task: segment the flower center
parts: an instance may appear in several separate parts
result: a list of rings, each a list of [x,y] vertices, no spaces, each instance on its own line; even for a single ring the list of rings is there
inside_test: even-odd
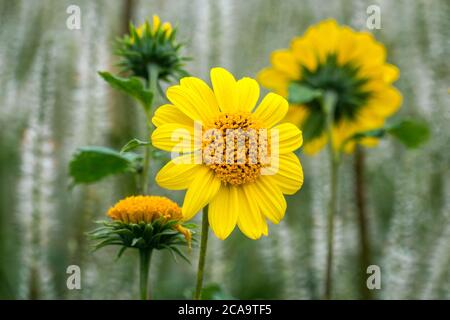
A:
[[[241,112],[232,114],[226,113],[220,115],[205,127],[202,143],[203,161],[215,174],[220,179],[226,184],[237,185],[253,182],[261,175],[261,168],[268,165],[269,144],[268,141],[268,130],[262,127],[260,123],[251,117],[250,113]]]

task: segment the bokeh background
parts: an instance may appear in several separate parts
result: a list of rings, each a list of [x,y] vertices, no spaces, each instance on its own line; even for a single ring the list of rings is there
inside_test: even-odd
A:
[[[119,148],[134,136],[145,140],[143,112],[130,100],[112,89],[96,74],[98,70],[114,70],[113,40],[126,31],[129,20],[139,23],[155,14],[179,26],[178,38],[186,43],[184,53],[194,58],[186,67],[193,74],[207,80],[212,66],[224,66],[238,76],[255,76],[258,70],[267,65],[271,50],[286,47],[293,36],[302,34],[308,26],[328,17],[332,17],[359,30],[365,30],[367,6],[377,3],[381,8],[381,29],[372,33],[388,47],[388,61],[399,66],[402,75],[396,85],[403,92],[404,102],[400,114],[428,122],[432,136],[427,144],[416,150],[408,150],[388,138],[377,148],[365,151],[368,226],[373,262],[382,268],[382,289],[372,293],[373,297],[384,299],[449,299],[450,295],[450,113],[449,105],[450,2],[445,0],[386,1],[248,0],[194,0],[108,1],[104,0],[36,1],[14,1],[0,0],[0,299],[128,299],[138,297],[137,253],[130,250],[115,262],[116,248],[108,248],[92,254],[85,233],[94,227],[93,221],[103,218],[106,210],[119,199],[134,192],[132,176],[111,177],[93,185],[81,185],[70,189],[67,164],[77,147],[88,145],[103,145]],[[297,195],[288,197],[288,212],[282,223],[270,226],[269,237],[256,241],[245,238],[237,230],[225,242],[211,236],[208,251],[206,281],[212,298],[251,298],[308,299],[321,297],[325,270],[326,208],[329,186],[327,153],[323,152],[312,158],[300,153],[305,175],[304,187]],[[336,254],[334,298],[362,298],[360,275],[358,223],[354,198],[354,156],[346,157],[341,173],[340,210],[336,218]],[[155,253],[150,274],[154,299],[189,298],[194,284],[198,249],[190,253],[192,265],[182,262],[174,263],[168,253]],[[81,266],[82,290],[68,290],[66,268],[72,264]],[[82,15],[81,30],[68,30],[66,8],[72,4],[80,6]],[[173,196],[180,204],[184,193],[164,191],[153,185],[152,193]]]

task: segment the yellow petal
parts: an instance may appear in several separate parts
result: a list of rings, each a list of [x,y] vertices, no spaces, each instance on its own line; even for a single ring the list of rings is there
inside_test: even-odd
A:
[[[160,19],[158,15],[153,15],[152,31],[153,35],[158,29],[161,23]]]
[[[201,148],[201,137],[195,137],[193,127],[179,124],[170,123],[162,125],[155,129],[151,137],[152,143],[155,147],[165,151],[174,152],[191,152],[197,150]]]
[[[192,93],[198,104],[197,108],[204,109],[205,116],[209,118],[215,117],[219,114],[220,110],[218,105],[217,100],[211,88],[202,80],[198,78],[192,77],[185,77],[180,80],[181,86],[188,88],[192,91]]]
[[[350,141],[348,142],[347,142],[343,149],[343,151],[344,153],[349,154],[353,153],[356,145],[355,141]],[[360,142],[365,140],[366,139],[362,139],[361,141],[360,139]]]
[[[255,106],[259,98],[260,90],[258,83],[253,79],[246,77],[244,77],[237,82],[238,93],[239,103],[239,111],[251,112]]]
[[[354,121],[350,121],[342,120],[337,123],[335,123],[332,129],[332,134],[333,148],[336,150],[340,150],[342,146],[342,145],[349,137],[353,136],[356,132],[356,122]]]
[[[357,131],[365,131],[379,128],[383,126],[384,125],[385,117],[379,115],[376,111],[374,106],[369,105],[359,110],[357,114],[356,123],[355,123]]]
[[[264,229],[264,221],[258,206],[252,194],[247,192],[246,188],[239,187],[238,190],[238,196],[240,204],[239,208],[237,224],[242,233],[251,239],[259,239],[263,233]]]
[[[262,214],[261,217],[262,218],[261,225],[261,231],[262,235],[267,236],[268,236],[268,225],[266,221],[266,219]]]
[[[288,93],[288,87],[290,79],[283,73],[272,68],[266,68],[258,72],[257,79],[261,85],[265,87],[274,91],[282,96],[287,97]]]
[[[295,38],[291,43],[292,52],[299,64],[305,67],[310,71],[315,71],[317,67],[318,63],[318,59],[313,50],[307,41],[303,38]]]
[[[322,48],[317,48],[320,56],[324,58],[328,55],[336,52],[340,34],[340,28],[334,19],[327,19],[319,24],[318,29],[319,27],[319,35],[318,40],[320,40],[320,47]]]
[[[272,222],[276,224],[279,223],[284,216],[286,209],[286,202],[284,197],[280,189],[274,176],[261,176],[253,183],[249,183],[244,186],[246,192],[251,195],[257,205],[258,205],[260,212]]]
[[[339,29],[335,21],[331,19],[323,21],[318,24],[311,27],[307,30],[304,37],[309,43],[318,59],[321,63],[325,61],[326,57],[331,53],[335,52],[337,48]]]
[[[317,153],[326,145],[328,140],[326,134],[322,134],[321,136],[314,139],[305,143],[303,147],[304,154],[305,153],[309,155],[313,155]]]
[[[167,33],[165,34],[166,38],[169,38],[172,32],[172,27],[170,23],[171,22],[165,22],[162,26],[162,28],[163,32]]]
[[[299,126],[303,124],[304,120],[308,117],[310,112],[309,111],[304,105],[296,105],[291,104],[289,107],[288,111],[283,121],[286,122],[292,123],[297,126]]]
[[[215,177],[214,172],[205,166],[199,166],[199,169],[197,171],[193,180],[189,186],[185,196],[182,210],[183,216],[183,221],[189,220],[212,200],[219,190],[221,186],[221,180]]]
[[[362,68],[365,68],[375,66],[382,66],[386,59],[386,49],[381,43],[377,43],[373,35],[367,32],[360,32],[355,35],[355,42],[356,46],[354,50],[352,59],[356,61]]]
[[[239,100],[238,93],[238,89],[236,81],[232,74],[223,68],[212,68],[210,74],[215,96],[222,112],[233,112],[238,111],[238,106]]]
[[[140,39],[141,38],[142,38],[144,31],[146,27],[146,24],[144,23],[139,26],[139,27],[135,29],[136,33]],[[133,41],[134,43],[134,39],[132,39]]]
[[[283,154],[279,156],[279,164],[274,176],[276,183],[280,189],[282,193],[286,194],[291,195],[295,193],[300,189],[303,184],[304,177],[302,167],[299,158],[295,154],[291,152],[292,153]]]
[[[191,78],[183,82],[185,85],[171,86],[167,91],[167,96],[170,101],[175,105],[184,113],[189,117],[195,121],[201,121],[204,123],[208,122],[210,119],[216,115],[217,110],[214,109],[214,105],[210,105],[206,103],[207,99],[206,97],[203,97],[203,92],[207,96],[209,92],[200,90],[200,91],[193,90],[192,87],[186,85],[187,82],[192,85],[194,82],[199,83]]]
[[[378,145],[379,143],[379,139],[370,137],[366,138],[364,138],[357,142],[367,147],[374,147]]]
[[[282,120],[285,116],[288,110],[288,103],[286,99],[279,95],[272,93],[268,93],[264,98],[254,112],[254,116],[263,122],[266,127],[270,128]]]
[[[402,96],[400,92],[395,88],[391,86],[388,86],[383,89],[378,91],[374,93],[374,96],[370,99],[369,106],[373,111],[375,113],[383,117],[387,117],[390,116],[397,111],[400,107],[402,103]]]
[[[337,56],[338,64],[341,65],[348,63],[353,57],[355,53],[356,44],[355,37],[355,32],[349,27],[345,26],[341,28],[339,40],[337,47]]]
[[[272,53],[271,58],[271,62],[274,68],[286,74],[288,78],[293,79],[299,79],[301,70],[299,65],[295,57],[291,51],[287,50],[277,50]]]
[[[367,79],[367,82],[363,85],[362,89],[370,92],[374,86],[376,88],[382,85],[387,83],[384,80],[385,76],[383,66],[381,66],[381,67],[377,65],[378,66],[370,66],[362,67],[358,70],[357,77]]]
[[[394,82],[395,81],[399,78],[399,69],[394,65],[389,64],[385,64],[382,69],[383,71],[384,77],[384,81],[389,84]]]
[[[182,112],[176,106],[169,104],[161,106],[156,110],[154,115],[152,119],[152,123],[157,127],[161,126],[161,125],[169,123],[176,123],[187,126],[193,126],[193,120],[187,116]]]
[[[237,187],[223,185],[212,200],[209,206],[208,213],[208,218],[210,226],[217,237],[222,240],[226,239],[231,233],[235,227],[237,222],[239,206],[240,205],[238,195]]]
[[[194,178],[196,174],[200,167],[200,164],[194,163],[193,154],[181,156],[170,161],[158,172],[155,179],[159,186],[167,189],[174,190],[178,190],[187,189]]]
[[[291,123],[283,123],[271,129],[271,136],[274,137],[273,134],[278,134],[278,153],[283,154],[291,152],[296,150],[302,145],[303,141],[302,133],[299,128]],[[272,139],[272,147],[276,147],[275,145],[276,141]]]

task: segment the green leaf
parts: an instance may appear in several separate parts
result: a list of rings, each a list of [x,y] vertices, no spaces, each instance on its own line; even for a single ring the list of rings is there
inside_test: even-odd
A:
[[[145,88],[143,84],[139,78],[135,77],[125,78],[113,75],[108,72],[99,72],[99,75],[114,88],[119,90],[131,96],[140,102],[146,110],[150,109],[153,99],[153,93]]]
[[[79,148],[73,156],[69,164],[69,173],[75,184],[84,183],[90,183],[98,181],[107,176],[120,173],[131,172],[134,170],[136,160],[138,156],[132,153],[122,154],[113,149],[95,146]]]
[[[425,123],[412,120],[402,120],[389,124],[387,124],[381,128],[365,131],[356,133],[352,137],[348,138],[346,142],[353,140],[357,140],[368,137],[377,138],[382,138],[389,134],[397,139],[407,147],[410,148],[415,148],[426,142],[429,138],[430,134],[428,126]]]
[[[134,138],[125,144],[120,151],[120,153],[123,153],[128,152],[136,148],[141,146],[145,146],[150,145],[150,142],[140,140],[136,138]]]
[[[428,127],[425,123],[412,120],[403,120],[387,127],[386,129],[388,133],[396,138],[401,142],[408,148],[416,148],[424,143],[428,140],[430,136],[430,132]]]
[[[311,101],[322,96],[322,91],[317,89],[295,83],[291,83],[289,86],[288,91],[288,99],[290,103],[303,104]]]

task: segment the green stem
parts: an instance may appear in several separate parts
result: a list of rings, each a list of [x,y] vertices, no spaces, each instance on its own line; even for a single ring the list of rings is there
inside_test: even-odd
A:
[[[145,147],[143,166],[142,174],[141,189],[144,195],[148,193],[149,183],[148,183],[150,172],[150,161],[152,153],[152,148],[151,144]],[[150,91],[153,95],[153,103],[155,102],[157,93],[158,70],[157,66],[150,64],[148,67],[148,78],[147,85]],[[150,138],[152,133],[153,129],[151,121],[152,113],[152,107],[145,110],[147,121],[147,128],[148,138]]]
[[[151,248],[146,250],[140,248],[139,252],[140,256],[140,296],[141,300],[147,300],[149,297],[148,291],[149,293],[148,285],[149,271],[152,252]]]
[[[150,169],[150,161],[151,153],[150,146],[146,146],[145,149],[144,154],[143,169],[142,174],[141,189],[144,195],[148,193],[148,186],[149,188],[148,180]]]
[[[203,283],[204,270],[206,258],[207,245],[209,228],[208,215],[208,205],[203,209],[202,220],[201,242],[200,251],[197,275],[196,289],[194,297],[194,300],[201,300],[201,295]]]
[[[336,100],[337,98],[335,92],[326,92],[323,101],[323,107],[327,117],[327,125],[328,145],[330,162],[331,180],[331,185],[330,196],[328,205],[327,228],[327,248],[326,271],[325,281],[324,298],[327,299],[331,299],[332,295],[332,287],[333,281],[332,277],[333,269],[334,241],[334,218],[336,210],[337,202],[338,172],[340,161],[340,154],[335,147],[333,141],[333,133],[334,115]]]
[[[367,288],[366,281],[366,270],[371,262],[371,255],[368,222],[366,207],[366,205],[364,175],[364,166],[365,158],[363,149],[359,146],[356,145],[354,166],[355,184],[355,194],[357,214],[359,230],[360,260],[360,287],[362,298],[368,300],[373,298],[372,291]]]

